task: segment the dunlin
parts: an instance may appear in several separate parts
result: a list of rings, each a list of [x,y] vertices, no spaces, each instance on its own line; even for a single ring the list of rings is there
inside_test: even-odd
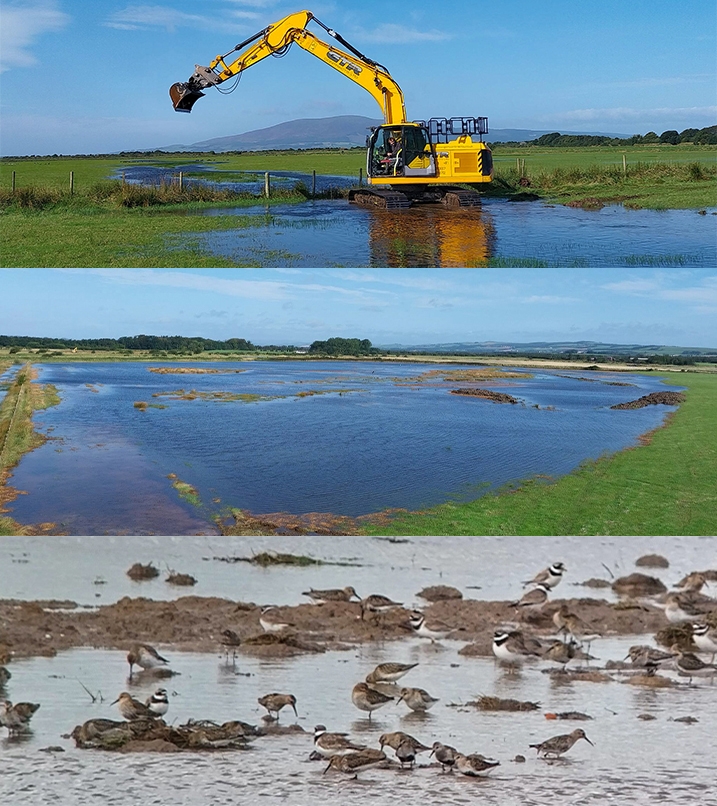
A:
[[[322,604],[330,602],[348,602],[353,598],[360,599],[353,587],[349,586],[342,589],[337,589],[317,590],[311,589],[301,594],[307,596],[316,604]]]
[[[384,694],[370,687],[364,682],[356,684],[353,688],[351,696],[353,704],[360,710],[368,712],[370,721],[372,712],[382,707],[395,698]]]
[[[692,622],[698,620],[705,615],[705,607],[696,604],[694,598],[687,594],[671,593],[666,596],[664,613],[670,623],[679,624],[687,621]]]
[[[556,639],[543,654],[543,658],[561,665],[564,670],[569,662],[576,656],[577,644],[573,641],[566,643]]]
[[[122,692],[117,699],[109,705],[118,704],[118,709],[123,718],[130,721],[153,718],[158,715],[150,709],[149,705],[142,702],[134,698],[127,692]]]
[[[416,750],[412,742],[405,740],[399,744],[395,751],[396,757],[400,763],[402,770],[405,764],[409,764],[410,768],[412,769],[414,765],[416,756]]]
[[[412,611],[410,618],[410,624],[414,632],[420,637],[430,639],[432,643],[445,639],[454,629],[442,622],[433,619],[429,620],[421,613],[417,611]]]
[[[717,673],[717,667],[713,664],[704,662],[696,655],[692,653],[682,651],[676,644],[671,647],[671,651],[677,655],[675,665],[679,675],[689,677],[690,685],[693,677],[714,677]]]
[[[532,748],[536,748],[537,752],[547,758],[549,756],[557,758],[570,750],[575,743],[581,739],[586,740],[589,744],[593,744],[587,737],[582,729],[577,729],[568,734],[558,735],[547,740],[541,743],[528,745]]]
[[[324,771],[325,773],[332,769],[357,776],[358,772],[381,765],[388,759],[383,751],[367,748],[361,751],[350,753],[346,755],[338,755],[331,758],[328,765]]]
[[[399,698],[397,702],[403,701],[412,711],[428,711],[440,699],[432,697],[426,690],[419,688],[412,688],[409,687],[401,689]]]
[[[367,683],[394,683],[418,665],[418,663],[406,664],[391,662],[388,662],[377,665],[365,678]]]
[[[137,643],[132,646],[126,657],[130,667],[130,677],[132,676],[133,668],[136,664],[144,670],[150,670],[168,664],[168,660],[161,656],[153,646]]]
[[[452,770],[459,752],[452,746],[442,744],[441,742],[435,741],[432,747],[430,755],[434,755],[437,761],[441,764],[442,772],[444,772],[447,766],[450,772]]]
[[[264,696],[258,699],[259,704],[267,710],[270,716],[274,713],[278,721],[280,711],[286,706],[291,705],[298,719],[298,713],[296,709],[296,698],[293,694],[272,693]]]
[[[365,613],[374,613],[378,615],[388,612],[393,609],[402,607],[402,603],[393,601],[389,597],[379,594],[373,594],[361,600],[361,618],[365,618]]]
[[[231,651],[233,660],[236,656],[236,652],[242,643],[239,635],[235,632],[229,629],[226,629],[221,632],[220,644],[225,649],[227,660]]]
[[[277,607],[273,605],[262,607],[259,622],[264,632],[271,633],[278,633],[288,629],[294,626],[291,622],[289,622],[279,616]]]
[[[571,612],[566,604],[563,603],[553,615],[553,622],[557,628],[558,632],[566,636],[570,636],[579,643],[586,643],[589,645],[596,639],[601,637],[601,633],[582,619],[576,614]]]
[[[14,705],[10,700],[0,700],[0,724],[8,729],[9,733],[18,733],[28,729],[30,720],[35,712],[40,708],[40,704],[25,702],[21,702]]]
[[[10,672],[4,666],[0,666],[0,687],[4,686],[11,678],[12,676]]]
[[[630,647],[626,659],[629,658],[633,666],[649,668],[655,669],[660,667],[673,665],[676,655],[671,652],[665,652],[656,648],[645,645],[635,645]]]
[[[455,759],[455,768],[464,775],[474,777],[479,777],[487,775],[491,770],[500,765],[500,762],[487,758],[480,754],[475,754],[465,755],[457,752]]]
[[[558,585],[562,579],[564,573],[568,570],[562,562],[556,562],[539,572],[530,580],[523,583],[524,586],[542,584],[552,589]]]
[[[379,744],[382,749],[386,746],[390,747],[395,751],[402,744],[406,742],[410,743],[413,747],[414,752],[424,752],[431,749],[409,734],[401,731],[397,731],[389,733],[384,733],[379,738]]]
[[[157,716],[163,716],[167,713],[169,705],[167,691],[163,688],[158,688],[145,702],[145,704],[152,713]]]
[[[316,725],[314,731],[314,745],[315,749],[318,753],[326,758],[330,758],[337,755],[345,755],[352,752],[357,752],[366,749],[364,745],[358,745],[351,742],[345,733],[329,733],[324,725]]]

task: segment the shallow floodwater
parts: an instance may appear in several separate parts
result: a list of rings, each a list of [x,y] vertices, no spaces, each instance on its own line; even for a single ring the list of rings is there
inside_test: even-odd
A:
[[[418,800],[432,805],[481,803],[540,806],[585,803],[714,805],[714,715],[717,711],[717,686],[701,679],[692,686],[668,672],[681,685],[658,691],[624,684],[624,675],[606,683],[562,682],[542,672],[547,663],[528,664],[520,674],[507,674],[490,659],[459,656],[463,642],[448,640],[436,646],[410,636],[403,640],[355,646],[347,650],[270,661],[239,655],[234,665],[221,654],[186,653],[159,646],[178,675],[161,683],[171,695],[167,721],[181,724],[191,718],[260,722],[263,712],[255,700],[270,691],[292,692],[297,698],[298,721],[290,711],[282,711],[281,724],[297,722],[308,733],[255,739],[252,751],[187,754],[114,754],[78,749],[63,734],[90,718],[119,718],[111,702],[123,689],[144,700],[159,685],[145,679],[129,683],[124,651],[75,649],[50,658],[15,660],[9,666],[12,676],[1,696],[40,703],[29,735],[11,739],[0,728],[0,797],[12,804],[166,803],[201,806],[210,803],[256,803],[308,806],[318,799],[330,804],[402,804]],[[426,584],[424,564],[433,566],[432,579],[461,587],[466,598],[508,598],[520,592],[520,580],[552,560],[562,558],[569,569],[558,596],[581,595],[570,583],[594,574],[630,573],[638,556],[649,551],[666,555],[671,567],[654,572],[670,586],[686,571],[713,566],[717,538],[582,538],[420,538],[401,545],[375,539],[354,540],[354,555],[374,563],[363,584],[397,598]],[[0,587],[3,596],[25,598],[57,596],[83,602],[92,585],[88,572],[105,576],[102,603],[125,593],[121,580],[128,560],[144,553],[182,561],[183,569],[201,575],[201,595],[224,595],[226,572],[235,576],[232,599],[256,593],[256,601],[298,604],[301,590],[318,579],[332,585],[354,583],[363,569],[328,567],[322,569],[274,568],[265,571],[202,561],[209,539],[223,552],[254,539],[198,538],[59,538],[0,538]],[[354,740],[376,747],[380,733],[402,729],[428,745],[436,740],[496,758],[502,764],[486,781],[440,773],[423,754],[415,771],[369,770],[353,781],[338,773],[322,774],[325,764],[308,761],[314,724],[349,732]],[[402,682],[424,688],[441,699],[424,718],[393,702],[374,714],[371,723],[350,704],[350,689],[380,661],[419,662]],[[539,762],[528,745],[571,730],[581,726],[595,746],[579,741],[562,763]],[[540,702],[540,710],[528,713],[483,713],[462,705],[482,694]],[[593,667],[623,658],[631,644],[648,642],[648,635],[601,639],[592,643]],[[292,538],[296,550],[308,550],[329,558],[349,553],[351,538]],[[580,711],[594,717],[588,722],[546,721],[545,712]],[[161,598],[162,584],[135,585],[131,594]],[[485,590],[466,590],[468,565]],[[260,539],[279,551],[286,548],[288,538]],[[698,719],[693,725],[671,721],[686,715]],[[92,702],[82,685],[103,701]],[[525,764],[511,761],[518,753],[526,757]],[[47,747],[60,747],[66,752],[42,752]]]
[[[657,553],[669,558],[670,569],[646,572],[658,575],[669,588],[693,570],[715,567],[717,537],[500,537],[426,537],[396,538],[304,535],[294,536],[234,537],[202,536],[0,537],[0,598],[28,600],[51,599],[75,602],[82,607],[110,604],[125,596],[169,600],[185,595],[216,596],[264,604],[291,605],[310,601],[301,594],[310,588],[323,589],[352,585],[362,597],[381,591],[409,606],[422,603],[415,595],[426,586],[444,584],[459,588],[465,597],[493,601],[519,597],[521,581],[531,579],[538,570],[559,559],[569,569],[557,592],[564,598],[585,596],[615,600],[610,588],[586,588],[579,584],[593,578],[609,581],[635,571],[635,561],[643,555]],[[245,562],[229,563],[217,558],[247,557],[266,550],[307,556],[322,561],[323,565],[258,567]],[[152,581],[133,582],[124,572],[137,561],[156,565],[163,573]],[[193,575],[198,583],[190,588],[178,588],[164,582],[166,568]]]
[[[62,404],[35,415],[39,426],[53,439],[24,457],[13,473],[12,486],[27,492],[9,504],[10,515],[21,523],[54,522],[71,534],[211,533],[211,517],[236,506],[256,513],[287,512],[296,514],[319,512],[356,516],[393,507],[416,509],[450,500],[471,500],[505,483],[537,475],[556,477],[569,472],[582,462],[636,444],[639,435],[660,425],[671,407],[652,406],[637,410],[613,411],[610,407],[664,387],[659,379],[648,375],[537,371],[480,385],[518,397],[522,404],[509,405],[449,394],[452,389],[473,384],[436,377],[429,383],[414,380],[431,366],[374,362],[265,362],[194,364],[190,367],[238,371],[227,374],[155,374],[143,363],[84,363],[39,365],[40,381],[58,386]],[[180,500],[167,477],[172,473],[197,488],[202,504],[198,507]],[[236,400],[205,399],[213,393],[249,396]],[[133,405],[138,401],[150,404],[144,412]]]
[[[237,229],[191,234],[191,239],[214,254],[228,257],[240,263],[286,267],[459,267],[484,265],[489,261],[508,266],[555,267],[653,266],[658,267],[711,267],[717,264],[717,217],[710,213],[700,216],[696,210],[632,210],[614,204],[595,211],[537,202],[511,202],[501,199],[484,199],[480,207],[468,210],[447,210],[439,206],[424,206],[402,211],[390,211],[362,208],[341,201],[316,201],[303,204],[235,209],[250,224]],[[223,208],[206,214],[225,215],[232,211]]]

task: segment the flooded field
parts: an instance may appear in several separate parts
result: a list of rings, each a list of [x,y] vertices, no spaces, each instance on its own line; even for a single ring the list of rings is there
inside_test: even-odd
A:
[[[717,220],[714,215],[700,215],[694,210],[632,210],[614,204],[595,211],[537,202],[510,202],[503,199],[484,199],[480,208],[454,211],[437,206],[425,206],[403,211],[388,211],[360,208],[341,200],[237,209],[235,214],[248,217],[250,226],[190,236],[212,253],[250,264],[286,267],[465,267],[486,265],[540,267],[708,267],[717,264]],[[224,209],[212,213],[224,215],[229,211]]]
[[[120,718],[112,701],[124,689],[143,701],[159,684],[146,677],[128,681],[125,651],[80,648],[45,657],[14,660],[8,667],[13,674],[0,697],[41,703],[26,736],[10,737],[0,727],[0,750],[3,760],[0,794],[12,804],[169,802],[197,806],[210,803],[310,804],[321,798],[328,803],[388,804],[419,799],[425,804],[571,804],[587,802],[618,804],[714,804],[714,714],[717,709],[717,686],[702,678],[691,685],[672,671],[660,672],[674,684],[660,689],[626,684],[630,674],[612,670],[603,682],[567,680],[544,661],[529,662],[519,673],[509,673],[490,658],[458,654],[465,642],[447,639],[436,645],[406,633],[404,639],[348,645],[344,650],[267,660],[240,652],[234,664],[221,652],[184,652],[170,646],[158,646],[177,675],[161,682],[170,695],[166,723],[183,724],[189,719],[240,720],[261,725],[263,712],[256,699],[272,690],[296,695],[298,717],[285,708],[279,724],[298,724],[304,732],[255,738],[249,751],[119,754],[77,749],[65,734],[89,718]],[[627,540],[590,538],[422,538],[398,545],[367,539],[353,549],[363,562],[374,561],[362,595],[380,591],[418,605],[415,592],[428,582],[423,563],[432,566],[431,580],[457,585],[466,599],[510,598],[521,593],[520,581],[551,560],[562,558],[569,570],[554,598],[582,595],[572,584],[594,574],[630,573],[638,556],[647,551],[665,555],[671,566],[656,573],[671,588],[685,572],[715,564],[716,538],[641,538]],[[201,561],[208,538],[8,538],[0,539],[0,583],[4,595],[15,597],[19,582],[11,577],[25,574],[21,598],[55,595],[84,602],[89,568],[107,580],[105,602],[126,592],[118,583],[128,560],[157,555],[174,559],[207,582],[201,595],[222,595],[226,566]],[[333,771],[323,775],[326,763],[310,761],[313,726],[320,723],[335,731],[347,731],[354,741],[377,748],[380,734],[402,729],[429,746],[436,740],[499,760],[500,764],[485,781],[442,772],[427,754],[419,754],[415,770],[375,769],[360,773],[357,781]],[[402,703],[391,702],[368,718],[351,704],[350,691],[378,662],[419,663],[401,683],[429,690],[440,701],[425,715],[410,712]],[[242,565],[228,569],[235,576],[234,599],[256,594],[260,603],[302,599],[299,592],[317,581],[359,585],[361,569],[333,567],[330,576],[314,576],[314,569],[273,569],[261,572]],[[622,660],[631,644],[652,642],[652,635],[609,635],[593,641],[591,669],[603,669],[607,660]],[[529,745],[581,727],[594,746],[579,741],[561,762],[539,761]],[[468,703],[482,694],[539,703],[537,711],[519,713],[484,713]],[[311,550],[325,559],[349,555],[349,539],[295,539],[295,550]],[[589,721],[547,720],[544,714],[579,710]],[[217,545],[221,551],[244,551],[247,539]],[[483,590],[468,589],[467,565]],[[141,593],[155,598],[158,587],[151,582]],[[272,537],[271,546],[281,551],[285,542]],[[262,589],[250,577],[262,574]]]
[[[24,457],[14,472],[11,485],[28,493],[9,503],[10,516],[22,523],[52,522],[71,534],[213,533],[212,518],[235,506],[252,512],[329,513],[353,517],[393,507],[416,509],[450,500],[471,500],[504,484],[537,475],[555,477],[569,472],[582,462],[636,444],[640,435],[660,425],[674,407],[661,405],[623,412],[609,408],[663,388],[660,380],[649,375],[519,371],[481,381],[462,380],[460,365],[431,376],[421,364],[388,365],[380,362],[269,362],[224,363],[225,374],[165,374],[150,372],[146,363],[40,364],[40,381],[57,385],[62,403],[35,416],[39,427],[53,439]],[[461,387],[508,393],[518,404],[505,405],[450,392]],[[189,483],[195,492],[182,500],[171,480]]]

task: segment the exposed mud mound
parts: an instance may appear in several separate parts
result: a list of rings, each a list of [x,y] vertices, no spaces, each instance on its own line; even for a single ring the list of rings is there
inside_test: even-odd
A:
[[[636,572],[627,576],[619,578],[612,584],[612,590],[619,595],[629,596],[633,597],[659,595],[667,591],[666,586],[659,579],[640,573]]]
[[[610,408],[614,410],[622,410],[642,408],[651,405],[658,405],[677,406],[684,402],[685,398],[685,394],[681,392],[664,391],[650,393],[633,401],[613,405]]]
[[[476,397],[498,403],[514,404],[518,404],[520,401],[511,395],[482,389],[460,388],[449,391],[451,394],[456,395]]]
[[[150,563],[146,565],[144,565],[138,562],[131,566],[126,573],[131,579],[136,581],[153,579],[159,576],[159,569],[158,569]]]
[[[417,596],[427,601],[432,602],[456,599],[463,599],[462,591],[450,586],[438,585],[427,587],[420,591]]]
[[[669,566],[669,561],[661,555],[655,554],[649,554],[642,556],[636,560],[635,565],[639,567],[668,568]]]

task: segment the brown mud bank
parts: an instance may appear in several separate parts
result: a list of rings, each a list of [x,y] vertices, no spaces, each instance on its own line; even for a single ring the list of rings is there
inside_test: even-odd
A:
[[[76,647],[110,648],[127,651],[133,642],[144,642],[160,647],[169,657],[171,650],[226,653],[221,634],[229,629],[242,640],[236,651],[263,657],[284,657],[302,653],[344,649],[367,642],[401,640],[413,637],[408,609],[398,608],[379,616],[368,615],[362,620],[360,604],[351,602],[338,602],[321,605],[307,604],[277,608],[276,616],[291,626],[281,634],[264,634],[259,623],[260,609],[258,605],[214,597],[186,596],[170,602],[126,597],[115,603],[94,609],[76,607],[74,602],[0,600],[0,655],[6,659],[35,656],[52,656],[61,651]],[[537,617],[525,622],[524,628],[539,635],[555,634],[552,613],[564,602],[601,635],[654,634],[667,624],[664,615],[658,608],[622,602],[615,604],[591,598],[552,601]],[[461,654],[490,656],[493,631],[496,627],[519,622],[519,615],[509,602],[451,599],[429,604],[424,610],[427,617],[441,620],[455,630],[449,637],[466,643]]]
[[[614,410],[626,410],[642,408],[651,405],[660,405],[677,406],[685,401],[685,394],[681,392],[669,391],[658,391],[641,397],[635,400],[610,406]]]

